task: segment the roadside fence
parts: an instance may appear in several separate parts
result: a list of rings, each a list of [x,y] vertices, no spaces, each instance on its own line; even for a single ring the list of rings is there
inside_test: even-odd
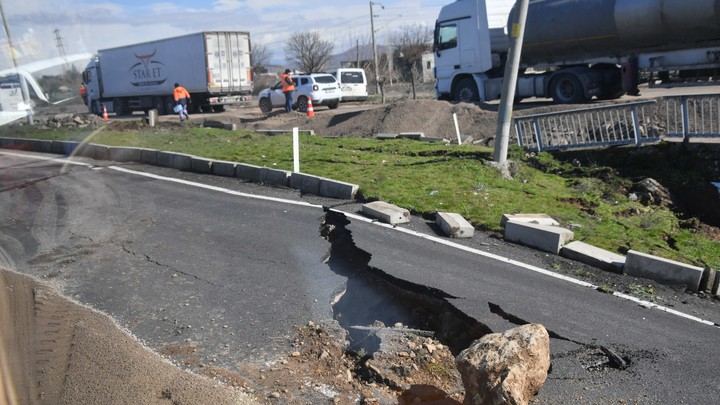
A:
[[[675,96],[664,97],[664,106],[666,121],[666,131],[665,136],[672,138],[683,138],[684,141],[688,141],[694,137],[702,138],[713,137],[720,137],[720,94],[709,94],[711,95]]]
[[[539,151],[579,148],[587,148],[633,144],[638,146],[644,143],[660,141],[661,131],[655,123],[654,115],[657,103],[653,100],[619,104],[613,104],[566,111],[514,117],[517,142],[525,149]]]

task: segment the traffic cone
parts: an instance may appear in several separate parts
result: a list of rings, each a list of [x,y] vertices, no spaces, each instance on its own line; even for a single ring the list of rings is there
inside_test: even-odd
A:
[[[314,117],[314,110],[312,104],[311,98],[308,98],[307,105],[307,116],[310,117]]]
[[[107,106],[103,105],[103,120],[107,121],[108,120],[109,120],[106,107]]]

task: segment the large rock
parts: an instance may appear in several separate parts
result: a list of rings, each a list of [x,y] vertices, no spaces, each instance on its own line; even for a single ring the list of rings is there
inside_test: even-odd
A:
[[[530,400],[540,389],[545,382],[550,365],[549,344],[549,334],[541,324],[527,324],[504,332],[485,335],[459,354],[456,359],[456,364],[462,378],[466,393],[463,405],[490,405],[509,404],[513,405],[528,404]]]

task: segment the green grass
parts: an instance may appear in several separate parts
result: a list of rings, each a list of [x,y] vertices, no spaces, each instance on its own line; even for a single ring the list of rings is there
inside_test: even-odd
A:
[[[503,179],[497,171],[485,164],[492,159],[492,150],[475,146],[444,145],[404,140],[381,141],[358,138],[329,138],[301,135],[301,172],[359,184],[362,199],[379,199],[402,206],[420,214],[431,214],[437,211],[458,212],[480,230],[501,232],[500,219],[503,213],[546,213],[574,231],[576,239],[613,252],[625,253],[631,249],[692,264],[720,268],[720,243],[691,227],[681,226],[681,221],[670,210],[659,207],[648,207],[628,199],[627,190],[642,168],[622,173],[611,166],[599,164],[578,168],[547,153],[526,156],[518,147],[511,147],[509,158],[520,163],[513,180]],[[0,135],[41,139],[86,141],[114,146],[131,146],[187,153],[208,158],[240,162],[288,170],[293,168],[292,141],[290,134],[271,136],[191,126],[178,130],[142,127],[135,122],[110,126],[91,135],[90,129],[66,130],[40,130],[28,127],[0,128]],[[685,179],[697,175],[686,172]],[[680,177],[674,173],[667,176]]]

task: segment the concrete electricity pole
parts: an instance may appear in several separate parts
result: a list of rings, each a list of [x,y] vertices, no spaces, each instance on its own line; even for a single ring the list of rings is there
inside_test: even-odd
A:
[[[377,53],[375,38],[374,19],[375,16],[373,12],[373,5],[380,5],[384,10],[384,6],[377,3],[369,2],[370,7],[371,27],[371,37],[373,50],[373,54],[375,75],[376,91],[378,95],[380,92],[379,77],[379,73]]]
[[[23,101],[26,109],[29,125],[34,125],[33,116],[27,84],[24,77],[18,72],[15,53],[8,25],[5,16],[2,4],[0,0],[0,17],[2,17],[3,25],[7,38],[11,56],[16,73],[20,84]]]
[[[510,47],[506,62],[503,87],[499,108],[498,119],[494,152],[494,162],[504,164],[507,158],[508,147],[510,130],[512,121],[512,108],[514,100],[522,47],[529,0],[518,0],[516,3],[518,7],[515,21],[513,21],[512,27],[509,27],[511,36]]]

